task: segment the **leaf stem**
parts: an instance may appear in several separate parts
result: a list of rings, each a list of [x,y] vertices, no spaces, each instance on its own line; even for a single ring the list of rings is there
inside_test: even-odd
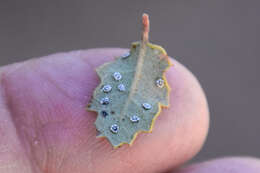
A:
[[[149,15],[145,13],[144,13],[142,17],[143,31],[142,39],[143,43],[147,43],[149,40],[149,32],[150,28]]]

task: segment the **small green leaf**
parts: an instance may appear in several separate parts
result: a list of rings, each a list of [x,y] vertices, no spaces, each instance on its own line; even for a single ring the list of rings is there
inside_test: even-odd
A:
[[[141,41],[133,43],[130,52],[118,58],[112,62],[106,63],[96,69],[101,81],[100,85],[94,91],[92,100],[88,106],[88,110],[97,112],[98,114],[95,124],[96,128],[99,133],[98,137],[106,137],[115,148],[125,143],[132,144],[135,138],[139,132],[151,132],[155,119],[160,113],[162,107],[167,107],[169,104],[169,95],[170,89],[164,74],[167,68],[171,65],[168,57],[164,49],[160,46],[149,43],[148,39],[149,27],[149,23],[148,14],[143,14],[143,33]]]

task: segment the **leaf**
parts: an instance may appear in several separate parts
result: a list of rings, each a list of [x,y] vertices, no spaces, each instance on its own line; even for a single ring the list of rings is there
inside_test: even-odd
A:
[[[95,90],[91,101],[88,106],[88,110],[97,112],[98,114],[95,124],[96,128],[99,133],[98,137],[106,137],[115,148],[125,143],[132,144],[134,140],[139,132],[151,132],[155,119],[160,113],[162,107],[167,107],[169,104],[169,95],[170,89],[164,74],[167,68],[170,67],[170,62],[165,50],[160,46],[149,43],[148,39],[149,27],[149,23],[148,14],[143,14],[143,33],[141,41],[133,43],[130,52],[118,58],[113,62],[106,63],[96,69],[101,81],[100,85]]]

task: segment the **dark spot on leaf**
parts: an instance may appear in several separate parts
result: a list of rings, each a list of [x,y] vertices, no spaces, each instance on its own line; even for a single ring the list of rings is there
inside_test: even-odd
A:
[[[115,112],[113,111],[111,111],[111,114],[115,114]]]
[[[103,116],[104,117],[108,116],[108,113],[105,111],[101,111],[101,113]]]

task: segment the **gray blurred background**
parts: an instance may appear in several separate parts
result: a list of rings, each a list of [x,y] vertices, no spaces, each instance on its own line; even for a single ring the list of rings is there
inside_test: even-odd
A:
[[[193,161],[204,160],[210,158],[229,155],[248,155],[260,157],[260,110],[260,90],[260,72],[259,68],[260,62],[260,0],[254,0],[152,0],[133,0],[129,1],[117,0],[99,0],[93,1],[79,0],[0,0],[0,65],[7,64],[57,52],[98,47],[130,47],[130,42],[139,40],[141,31],[140,18],[143,12],[149,13],[151,21],[151,41],[161,45],[167,50],[168,54],[184,64],[197,76],[203,87],[208,98],[211,115],[211,125],[209,135],[204,148]]]

